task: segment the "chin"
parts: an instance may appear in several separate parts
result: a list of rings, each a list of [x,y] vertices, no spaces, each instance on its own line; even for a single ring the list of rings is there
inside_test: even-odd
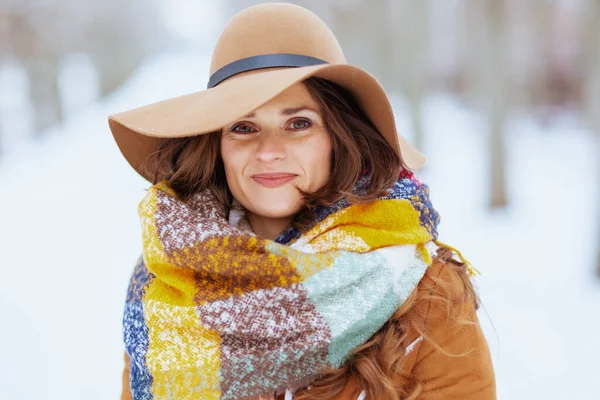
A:
[[[279,219],[293,217],[299,210],[300,212],[300,207],[285,207],[277,206],[279,207],[270,208],[262,206],[263,207],[254,207],[254,213],[255,215],[267,218],[275,218]]]
[[[291,217],[301,210],[301,205],[300,201],[297,197],[291,198],[281,198],[278,196],[272,196],[269,198],[265,198],[261,201],[253,203],[251,207],[252,212],[257,215],[268,218],[287,218]]]

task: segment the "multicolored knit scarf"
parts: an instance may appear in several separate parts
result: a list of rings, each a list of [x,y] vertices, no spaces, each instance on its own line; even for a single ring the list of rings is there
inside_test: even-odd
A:
[[[240,399],[277,394],[303,386],[318,378],[318,372],[327,366],[338,367],[346,361],[350,352],[365,342],[378,331],[415,288],[431,261],[435,251],[439,216],[430,203],[427,187],[410,172],[405,172],[391,189],[389,196],[367,204],[349,206],[345,200],[317,209],[314,225],[303,234],[291,228],[274,241],[264,240],[232,223],[220,213],[214,198],[207,191],[182,202],[164,181],[151,187],[139,206],[143,237],[143,252],[130,281],[124,315],[124,341],[131,360],[130,388],[135,399]],[[367,182],[365,177],[354,190],[359,194]]]

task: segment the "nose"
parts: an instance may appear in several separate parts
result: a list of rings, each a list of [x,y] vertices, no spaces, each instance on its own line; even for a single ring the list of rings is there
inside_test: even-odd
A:
[[[256,156],[257,160],[264,162],[270,162],[285,159],[286,153],[284,139],[281,135],[264,132],[258,137],[258,145],[256,151]]]

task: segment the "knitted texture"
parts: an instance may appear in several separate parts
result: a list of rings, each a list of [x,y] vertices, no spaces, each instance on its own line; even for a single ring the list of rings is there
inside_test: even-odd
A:
[[[348,360],[348,354],[378,331],[415,288],[430,264],[435,251],[439,216],[430,203],[428,188],[409,172],[404,172],[385,197],[366,204],[350,205],[344,200],[315,210],[316,220],[303,235],[291,227],[274,241],[261,239],[248,230],[229,222],[227,216],[220,214],[215,200],[208,191],[197,194],[186,202],[181,201],[165,181],[151,186],[138,208],[142,226],[143,251],[130,280],[124,315],[124,341],[131,360],[130,386],[134,399],[240,399],[284,393],[286,388],[296,389],[315,380],[324,366],[338,367]],[[368,182],[365,177],[354,189],[359,194]]]

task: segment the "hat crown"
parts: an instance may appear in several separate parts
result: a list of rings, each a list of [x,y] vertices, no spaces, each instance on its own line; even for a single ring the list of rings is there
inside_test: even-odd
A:
[[[260,55],[285,53],[296,54],[313,57],[332,63],[347,63],[344,54],[335,36],[323,20],[312,12],[302,7],[287,3],[269,3],[250,7],[241,11],[232,17],[220,35],[212,55],[210,71],[210,76],[226,65],[241,59]]]

